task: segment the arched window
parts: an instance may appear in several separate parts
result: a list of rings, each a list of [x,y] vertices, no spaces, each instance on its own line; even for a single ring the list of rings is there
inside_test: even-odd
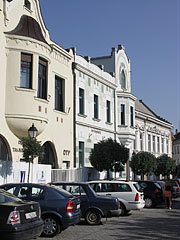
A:
[[[6,143],[4,139],[0,136],[0,160],[10,160],[10,155],[7,144]]]
[[[120,76],[120,80],[121,88],[125,89],[126,87],[126,77],[124,71],[125,70],[122,70]]]
[[[49,164],[51,165],[53,169],[58,168],[57,163],[57,158],[55,154],[55,151],[53,146],[50,142],[46,142],[42,145],[44,146],[44,151],[41,157],[39,157],[38,163],[41,164]]]

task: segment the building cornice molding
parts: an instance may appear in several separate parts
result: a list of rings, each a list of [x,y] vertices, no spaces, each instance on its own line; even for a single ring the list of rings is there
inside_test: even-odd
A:
[[[60,49],[56,48],[52,48],[52,46],[42,42],[35,39],[30,38],[17,35],[10,35],[6,34],[6,41],[7,45],[6,48],[8,49],[15,50],[26,51],[30,53],[34,53],[36,51],[31,50],[31,45],[34,45],[35,49],[37,49],[37,51],[40,51],[43,56],[43,53],[46,57],[46,59],[48,54],[48,57],[50,63],[51,61],[50,59],[52,58],[65,65],[68,66],[70,61],[72,57],[67,53],[66,55],[65,53],[65,49],[64,51],[60,51]],[[25,47],[20,46],[23,42],[25,45]],[[13,41],[13,43],[10,43],[10,41]],[[15,48],[14,44],[15,42],[16,46]],[[27,46],[27,50],[26,48]]]
[[[156,126],[157,124],[160,125],[162,127],[169,128],[169,130],[173,129],[173,125],[166,122],[160,120],[160,119],[152,117],[153,116],[147,115],[137,111],[136,109],[135,111],[135,116],[136,120],[137,118],[141,119],[145,121],[154,123]]]
[[[85,67],[77,63],[76,64],[76,70],[80,71],[85,74],[94,79],[97,80],[102,83],[114,89],[118,88],[116,87],[118,86],[114,83],[110,82],[110,79],[108,79],[103,76],[101,76],[97,73],[96,73],[93,71],[89,69],[86,68],[88,67]]]
[[[115,131],[113,130],[111,130],[104,128],[99,127],[89,124],[77,121],[76,120],[76,125],[84,126],[85,127],[98,130],[101,131],[108,132],[114,134],[115,134]]]

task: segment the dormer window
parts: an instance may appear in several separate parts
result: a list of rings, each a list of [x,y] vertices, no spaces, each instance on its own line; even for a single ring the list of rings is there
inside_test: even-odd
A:
[[[125,70],[122,70],[120,76],[120,81],[121,87],[122,89],[126,89],[126,77],[124,71]]]
[[[30,10],[31,10],[31,5],[29,1],[27,0],[25,0],[24,3],[25,7]]]

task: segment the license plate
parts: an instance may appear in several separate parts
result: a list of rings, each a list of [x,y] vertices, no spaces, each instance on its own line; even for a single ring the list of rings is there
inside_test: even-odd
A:
[[[77,209],[81,208],[80,207],[80,204],[77,204]]]
[[[36,212],[30,212],[25,214],[26,219],[31,219],[37,217],[37,216]]]

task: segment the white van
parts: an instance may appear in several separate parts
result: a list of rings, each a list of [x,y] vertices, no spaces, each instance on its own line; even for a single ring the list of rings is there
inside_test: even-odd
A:
[[[87,182],[98,195],[116,197],[118,198],[121,206],[121,215],[126,215],[129,211],[134,210],[138,210],[144,208],[145,204],[144,198],[144,194],[140,186],[137,182],[130,181],[110,180],[97,180],[93,181]]]

